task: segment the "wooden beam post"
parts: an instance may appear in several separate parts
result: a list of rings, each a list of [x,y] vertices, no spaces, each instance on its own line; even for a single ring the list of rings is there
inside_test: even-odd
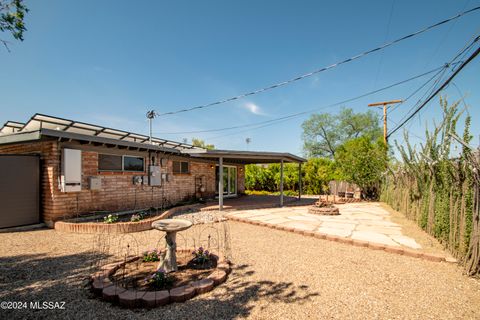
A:
[[[284,177],[283,178],[284,171],[284,163],[282,158],[281,162],[280,171],[280,206],[283,207],[284,203],[283,187]]]
[[[300,162],[298,167],[299,171],[298,173],[299,177],[299,188],[298,192],[299,192],[298,196],[298,200],[301,200],[302,190],[302,172],[301,167],[302,169],[302,163]]]
[[[222,211],[223,209],[223,191],[224,187],[223,182],[223,157],[220,157],[219,160],[219,180],[218,184],[219,196],[219,211]]]

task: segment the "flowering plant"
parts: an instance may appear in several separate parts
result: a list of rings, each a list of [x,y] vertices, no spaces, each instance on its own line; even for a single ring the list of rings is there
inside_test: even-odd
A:
[[[143,253],[143,262],[151,262],[158,261],[160,260],[159,253],[160,252],[155,249],[150,250],[152,251],[147,251]]]
[[[130,219],[131,222],[137,222],[144,219],[143,213],[141,212],[137,214],[133,214]]]
[[[119,218],[117,217],[119,216],[115,215],[109,214],[108,216],[104,217],[104,223],[107,223],[108,224],[117,222]]]
[[[155,287],[155,288],[162,289],[172,284],[174,280],[173,277],[169,276],[163,268],[160,268],[154,273],[145,279],[146,283]]]
[[[204,264],[210,260],[210,254],[208,250],[204,250],[204,248],[203,247],[199,247],[198,249],[193,251],[192,254],[194,257],[193,261],[196,263],[200,264]]]

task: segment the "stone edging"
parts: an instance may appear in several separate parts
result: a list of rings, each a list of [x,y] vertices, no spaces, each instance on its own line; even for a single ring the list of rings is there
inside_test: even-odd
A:
[[[188,205],[176,207],[170,209],[157,216],[149,218],[136,222],[120,222],[109,224],[98,222],[91,222],[79,223],[64,221],[55,222],[54,229],[61,232],[82,233],[129,233],[150,230],[152,222],[160,219],[164,219],[176,213],[191,209],[197,209],[202,205],[196,204]]]
[[[106,301],[119,304],[124,307],[131,308],[151,308],[165,305],[174,302],[184,302],[199,294],[202,294],[211,291],[215,287],[226,281],[226,279],[231,270],[230,262],[222,256],[218,256],[217,266],[207,278],[189,283],[190,284],[168,290],[152,291],[137,291],[125,289],[113,283],[110,278],[116,271],[127,263],[135,261],[142,257],[132,257],[123,262],[109,264],[102,267],[102,271],[95,273],[91,278],[91,288],[94,293]],[[176,252],[192,251],[192,249],[180,249]]]
[[[227,218],[233,221],[241,222],[259,226],[270,227],[268,228],[281,230],[303,235],[336,242],[353,245],[354,246],[363,247],[375,250],[382,250],[386,252],[398,254],[416,258],[420,258],[425,260],[437,262],[445,262],[456,263],[456,260],[447,259],[443,256],[428,253],[424,253],[413,250],[370,242],[348,238],[305,230],[284,226],[265,223],[266,222],[254,221],[243,218],[231,216],[227,216]]]

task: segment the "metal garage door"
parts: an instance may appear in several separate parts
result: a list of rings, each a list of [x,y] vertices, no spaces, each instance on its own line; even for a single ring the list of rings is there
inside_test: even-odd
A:
[[[18,226],[39,223],[40,184],[40,170],[39,157],[32,155],[0,155],[0,228]]]

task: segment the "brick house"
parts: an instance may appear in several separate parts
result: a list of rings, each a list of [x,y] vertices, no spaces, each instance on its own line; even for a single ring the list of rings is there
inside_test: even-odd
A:
[[[52,227],[55,221],[80,214],[102,211],[138,210],[152,207],[161,208],[174,205],[184,200],[218,197],[221,210],[224,197],[233,197],[243,194],[245,190],[245,165],[253,163],[294,162],[301,164],[305,159],[286,153],[233,151],[229,150],[208,150],[181,143],[99,126],[35,113],[27,123],[8,121],[0,130],[0,223],[0,228],[35,223],[41,221]]]

